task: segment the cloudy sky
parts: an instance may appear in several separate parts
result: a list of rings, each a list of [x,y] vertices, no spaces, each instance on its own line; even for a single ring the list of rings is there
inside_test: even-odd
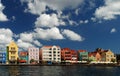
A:
[[[0,49],[3,49],[13,40],[18,44],[19,48],[26,50],[27,48],[32,46],[39,47],[46,45],[58,45],[62,47],[60,48],[68,47],[72,49],[78,50],[79,49],[84,49],[90,51],[94,51],[94,49],[99,47],[105,49],[110,49],[114,51],[116,54],[116,52],[120,52],[120,6],[120,0],[69,0],[0,0]]]

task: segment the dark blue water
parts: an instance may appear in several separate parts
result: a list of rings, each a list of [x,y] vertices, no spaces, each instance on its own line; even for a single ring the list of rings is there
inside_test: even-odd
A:
[[[0,76],[120,76],[120,67],[108,67],[92,66],[0,66]]]

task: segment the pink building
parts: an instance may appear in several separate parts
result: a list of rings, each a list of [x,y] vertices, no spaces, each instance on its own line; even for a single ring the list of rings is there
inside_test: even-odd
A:
[[[28,62],[30,63],[31,60],[33,60],[37,62],[38,64],[39,62],[39,48],[31,47],[33,48],[29,48],[28,51]]]

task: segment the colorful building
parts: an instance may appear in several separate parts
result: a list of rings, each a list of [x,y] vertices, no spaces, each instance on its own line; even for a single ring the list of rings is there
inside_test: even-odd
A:
[[[73,50],[71,50],[71,61],[73,62],[77,62],[78,60],[78,56],[77,51]]]
[[[1,64],[5,64],[6,62],[6,52],[0,51],[0,62]]]
[[[20,51],[19,54],[19,62],[22,63],[28,63],[28,52],[26,51]]]
[[[59,46],[43,46],[40,50],[40,59],[41,61],[52,62],[56,62],[54,63],[58,62],[57,63],[61,62],[61,51],[60,53],[61,49]]]
[[[92,52],[93,56],[95,57],[95,61],[98,62],[102,61],[101,60],[101,56],[99,52]]]
[[[85,50],[78,50],[78,57],[79,61],[88,61],[88,52]]]
[[[102,59],[101,57],[101,61],[106,62],[116,62],[116,57],[114,53],[110,50],[106,50],[102,52],[101,55]]]
[[[7,46],[7,63],[16,63],[18,58],[18,48],[17,44],[13,41]]]
[[[39,48],[31,47],[32,48],[28,48],[28,63],[33,63],[31,62],[35,63],[33,62],[38,63],[39,63]]]
[[[64,62],[71,62],[72,63],[77,62],[78,58],[77,51],[73,50],[72,50],[69,48],[63,48],[61,51],[61,60]]]
[[[95,61],[96,61],[96,57],[92,54],[94,53],[89,53],[88,56],[88,58],[90,62]]]
[[[70,62],[72,58],[71,51],[71,49],[69,48],[65,48],[61,49],[61,60],[63,61],[65,61],[68,62],[66,61]]]

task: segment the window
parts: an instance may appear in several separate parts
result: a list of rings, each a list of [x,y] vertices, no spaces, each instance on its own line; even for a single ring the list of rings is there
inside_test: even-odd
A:
[[[56,53],[56,51],[52,52],[55,53]]]
[[[11,50],[15,50],[15,47],[11,47]]]
[[[51,50],[52,50],[52,48],[48,49]]]
[[[15,54],[15,52],[11,52],[11,54]]]
[[[15,56],[11,56],[11,60],[15,60]]]
[[[56,48],[53,48],[53,50],[56,50]]]

